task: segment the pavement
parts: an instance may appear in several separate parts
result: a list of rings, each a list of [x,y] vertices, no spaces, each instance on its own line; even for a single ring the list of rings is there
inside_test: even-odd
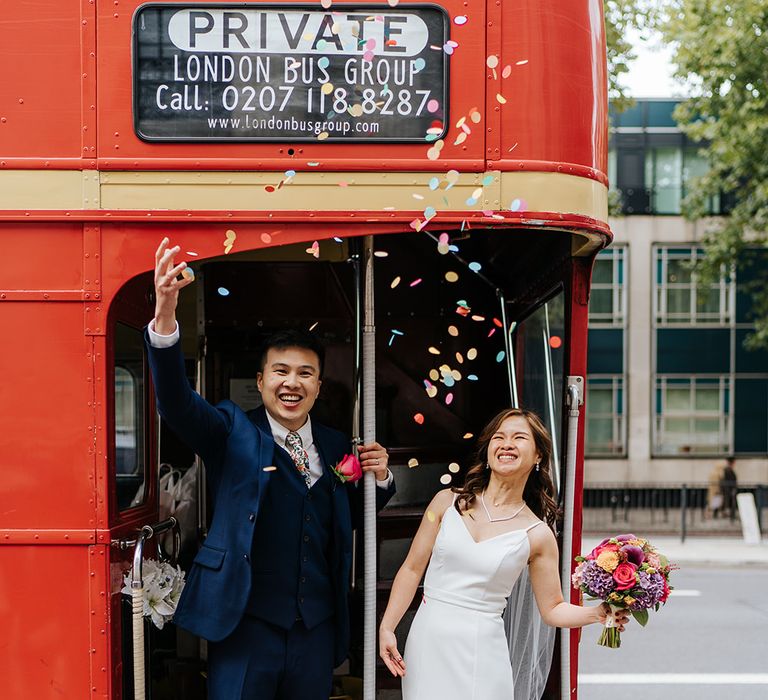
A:
[[[660,553],[664,554],[674,565],[713,565],[729,567],[747,566],[764,567],[768,568],[768,540],[764,537],[761,544],[747,544],[739,537],[688,537],[683,543],[679,537],[650,535],[648,538]],[[582,545],[582,554],[591,551],[606,535],[600,536],[591,534],[583,536]]]

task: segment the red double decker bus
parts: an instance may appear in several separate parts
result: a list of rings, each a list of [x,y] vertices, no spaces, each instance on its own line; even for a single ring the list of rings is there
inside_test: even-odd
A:
[[[555,474],[564,520],[560,537],[565,588],[580,540],[588,297],[593,256],[611,240],[607,220],[607,112],[605,43],[601,0],[525,0],[362,3],[245,3],[44,0],[5,4],[0,57],[0,316],[7,333],[2,347],[4,415],[0,444],[0,613],[6,641],[0,660],[0,695],[7,700],[130,698],[144,685],[153,698],[204,697],[205,648],[173,627],[148,628],[144,642],[145,672],[136,674],[130,605],[121,591],[138,541],[147,540],[147,555],[160,557],[158,523],[166,519],[169,478],[198,477],[186,502],[179,560],[184,567],[208,523],[204,469],[156,416],[140,330],[152,316],[152,254],[164,235],[179,245],[196,278],[180,299],[179,319],[190,381],[211,402],[229,397],[247,408],[257,404],[253,359],[262,334],[288,324],[311,328],[325,340],[329,357],[319,411],[325,422],[358,435],[361,412],[375,423],[376,438],[389,447],[399,492],[378,520],[377,591],[383,601],[425,505],[436,491],[460,477],[480,426],[497,410],[514,403],[538,410],[556,439]],[[545,697],[575,697],[578,637],[575,631],[560,634]],[[375,363],[363,349],[364,295],[375,310]],[[361,385],[375,380],[376,403],[361,407]],[[353,653],[347,675],[359,676],[360,656]]]

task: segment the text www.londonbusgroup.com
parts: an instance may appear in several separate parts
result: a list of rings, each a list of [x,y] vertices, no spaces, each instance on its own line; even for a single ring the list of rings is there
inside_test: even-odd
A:
[[[357,120],[353,123],[348,121],[319,121],[291,118],[280,118],[276,117],[252,119],[249,114],[242,118],[236,117],[224,117],[208,118],[208,125],[210,129],[242,129],[262,130],[271,132],[280,131],[286,131],[319,135],[324,132],[330,135],[337,134],[345,135],[351,133],[377,134],[380,130],[379,122],[370,122]]]

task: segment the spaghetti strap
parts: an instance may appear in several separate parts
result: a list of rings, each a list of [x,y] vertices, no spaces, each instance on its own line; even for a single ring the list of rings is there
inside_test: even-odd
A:
[[[529,531],[533,528],[542,523],[542,521],[540,520],[525,528],[525,532],[527,533]]]

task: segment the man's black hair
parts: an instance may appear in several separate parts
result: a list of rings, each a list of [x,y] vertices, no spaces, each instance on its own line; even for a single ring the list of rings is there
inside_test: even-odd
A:
[[[325,356],[325,349],[318,337],[307,331],[294,328],[290,328],[274,332],[265,338],[260,347],[258,363],[258,371],[263,373],[267,355],[270,349],[283,349],[296,347],[312,351],[317,355],[319,362],[319,379],[323,376]]]

